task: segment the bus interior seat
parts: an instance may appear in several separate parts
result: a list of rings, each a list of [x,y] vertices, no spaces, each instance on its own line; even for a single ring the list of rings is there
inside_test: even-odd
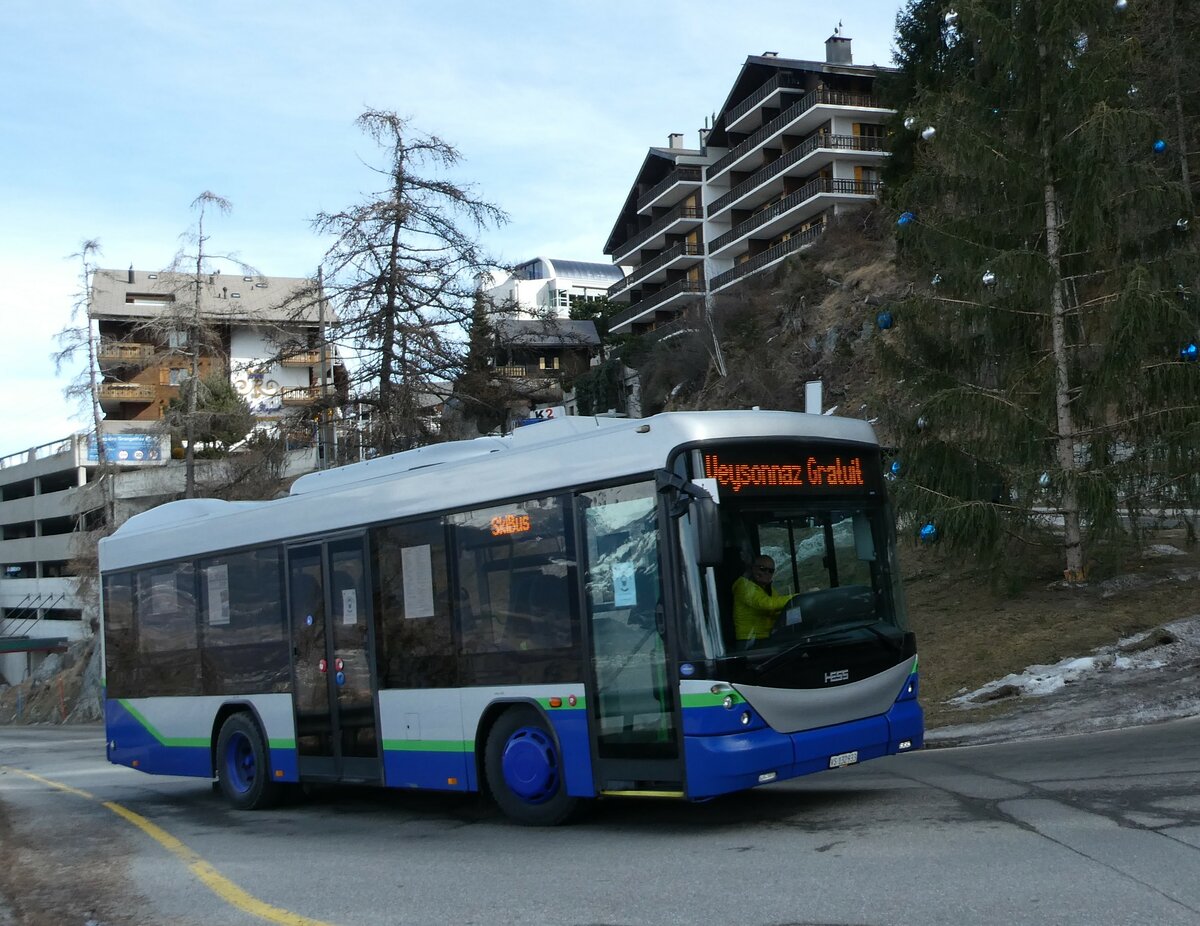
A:
[[[718,606],[723,619],[721,623],[724,631],[726,647],[733,647],[735,643],[732,618],[733,604],[733,583],[745,573],[747,560],[737,548],[726,546],[722,564],[715,568],[715,574]]]

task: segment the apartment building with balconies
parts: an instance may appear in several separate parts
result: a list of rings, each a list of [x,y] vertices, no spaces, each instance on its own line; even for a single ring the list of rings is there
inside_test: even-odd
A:
[[[678,314],[679,310],[705,292],[704,261],[703,172],[709,158],[704,148],[685,149],[681,133],[668,136],[668,147],[650,147],[605,245],[604,253],[611,256],[615,264],[629,267],[623,278],[611,284],[607,294],[611,300],[629,303],[629,307],[613,317],[609,332],[618,334],[647,330]]]
[[[345,371],[322,335],[322,325],[335,321],[316,282],[306,279],[213,273],[200,277],[198,320],[205,333],[199,352],[199,375],[226,374],[254,412],[260,427],[294,430],[318,404],[345,392]],[[101,380],[98,391],[105,433],[150,432],[191,372],[189,337],[196,335],[197,278],[188,274],[130,270],[97,270],[93,277],[89,314],[99,333],[97,357]]]
[[[824,62],[785,58],[771,52],[747,58],[725,101],[701,136],[698,150],[683,149],[680,135],[672,135],[669,148],[650,148],[604,249],[615,261],[632,268],[610,291],[611,297],[631,303],[610,326],[613,333],[645,333],[677,318],[684,309],[774,266],[813,242],[833,216],[874,202],[879,189],[881,166],[886,153],[885,126],[894,112],[881,104],[874,84],[889,68],[853,65],[850,39],[837,32],[827,40]]]

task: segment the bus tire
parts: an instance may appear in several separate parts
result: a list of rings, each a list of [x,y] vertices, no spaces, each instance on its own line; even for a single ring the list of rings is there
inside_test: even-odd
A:
[[[507,709],[496,721],[488,735],[485,750],[485,773],[488,786],[497,805],[512,821],[529,826],[554,826],[567,821],[578,809],[580,801],[566,793],[561,756],[554,738],[543,716],[532,707],[521,706]]]
[[[240,810],[256,810],[269,808],[278,802],[281,792],[281,787],[270,779],[271,770],[268,750],[258,726],[247,712],[239,712],[228,717],[222,726],[217,740],[215,768],[221,792],[231,805]]]

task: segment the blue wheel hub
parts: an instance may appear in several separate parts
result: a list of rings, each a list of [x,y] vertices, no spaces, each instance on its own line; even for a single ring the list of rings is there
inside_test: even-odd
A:
[[[535,727],[522,727],[512,733],[505,746],[502,759],[502,767],[505,783],[511,792],[521,799],[532,804],[542,803],[554,796],[559,786],[559,766],[554,743],[545,731]]]
[[[227,743],[224,764],[227,780],[238,793],[245,793],[253,786],[257,771],[253,748],[248,738],[240,732],[234,734]]]

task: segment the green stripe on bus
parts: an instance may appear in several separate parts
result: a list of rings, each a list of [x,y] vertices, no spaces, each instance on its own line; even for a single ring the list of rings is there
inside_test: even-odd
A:
[[[540,706],[548,711],[563,710],[581,710],[586,708],[586,698],[577,695],[577,703],[573,706],[565,699],[559,699],[563,702],[557,707],[551,707],[549,698],[540,698],[536,699]]]
[[[268,744],[270,749],[296,749],[296,743],[294,739],[271,739]]]
[[[383,747],[385,751],[415,751],[438,752],[474,752],[474,742],[459,740],[383,740]]]
[[[732,698],[734,704],[743,703],[745,699],[737,692],[733,690],[716,694],[705,692],[686,694],[682,694],[681,699],[683,708],[708,707],[722,706],[726,697]]]
[[[119,703],[124,707],[126,711],[138,721],[161,745],[171,747],[207,747],[211,745],[209,738],[181,737],[165,737],[128,701],[124,699],[119,699]]]

